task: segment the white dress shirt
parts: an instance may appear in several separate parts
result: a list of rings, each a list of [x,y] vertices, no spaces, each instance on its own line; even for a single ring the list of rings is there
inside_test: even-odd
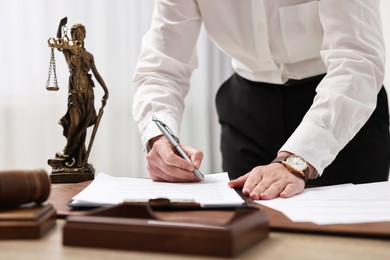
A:
[[[133,115],[138,125],[144,144],[152,137],[161,134],[151,120],[152,113],[170,126],[174,133],[178,134],[184,107],[184,99],[189,89],[189,80],[193,70],[197,67],[196,44],[201,25],[204,25],[210,39],[215,45],[232,58],[232,66],[239,75],[252,81],[282,84],[289,79],[299,79],[327,73],[317,88],[317,92],[313,104],[296,130],[280,149],[300,155],[315,167],[319,174],[333,161],[338,153],[355,135],[369,118],[376,106],[377,94],[383,84],[385,51],[380,14],[379,0],[239,0],[156,0],[151,28],[145,36],[142,43],[142,49],[134,77],[134,86],[137,91],[134,97]]]

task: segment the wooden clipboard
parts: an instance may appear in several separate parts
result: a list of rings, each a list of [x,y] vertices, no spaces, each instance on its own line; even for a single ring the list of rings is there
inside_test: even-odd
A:
[[[368,223],[346,224],[342,224],[320,225],[309,222],[293,222],[282,213],[280,212],[262,205],[258,205],[259,208],[269,216],[271,230],[278,231],[292,232],[307,233],[313,233],[348,236],[360,237],[383,238],[390,239],[390,222],[376,222]]]

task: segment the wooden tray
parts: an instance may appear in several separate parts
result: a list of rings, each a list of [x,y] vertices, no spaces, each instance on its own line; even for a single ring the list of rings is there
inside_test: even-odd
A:
[[[195,210],[173,211],[154,211],[147,205],[137,205],[124,203],[113,207],[97,210],[85,216],[69,216],[63,230],[63,244],[70,246],[101,247],[110,248],[136,250],[154,252],[166,252],[186,254],[206,255],[231,257],[235,256],[268,236],[269,230],[268,221],[266,215],[257,209],[249,208],[242,208],[234,210]]]

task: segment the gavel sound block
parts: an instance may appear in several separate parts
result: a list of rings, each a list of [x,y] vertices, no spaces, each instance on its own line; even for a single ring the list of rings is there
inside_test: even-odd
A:
[[[56,213],[52,205],[45,202],[49,196],[50,192],[50,182],[48,174],[44,170],[24,171],[0,171],[0,239],[26,239],[39,238],[45,234],[49,229],[55,225]]]

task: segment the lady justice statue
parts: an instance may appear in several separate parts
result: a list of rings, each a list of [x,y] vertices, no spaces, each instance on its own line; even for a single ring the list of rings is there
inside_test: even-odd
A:
[[[86,28],[81,24],[76,24],[71,27],[71,39],[68,38],[66,24],[68,19],[65,17],[60,22],[57,33],[57,39],[51,38],[47,41],[51,49],[51,60],[49,70],[49,77],[46,86],[47,90],[58,90],[55,66],[54,52],[54,48],[63,53],[70,72],[68,90],[68,102],[66,114],[60,119],[59,123],[63,128],[63,134],[67,140],[66,144],[63,151],[56,153],[55,158],[48,160],[48,164],[52,167],[51,183],[79,182],[93,179],[95,170],[92,165],[88,163],[88,159],[90,152],[109,94],[106,84],[96,68],[93,55],[85,49],[84,42],[86,35]],[[89,71],[93,71],[91,72],[105,92],[102,98],[102,105],[97,115],[94,104],[94,88],[95,84]],[[88,148],[86,149],[87,128],[93,126]],[[54,87],[49,87],[50,78],[52,70],[54,74]]]

